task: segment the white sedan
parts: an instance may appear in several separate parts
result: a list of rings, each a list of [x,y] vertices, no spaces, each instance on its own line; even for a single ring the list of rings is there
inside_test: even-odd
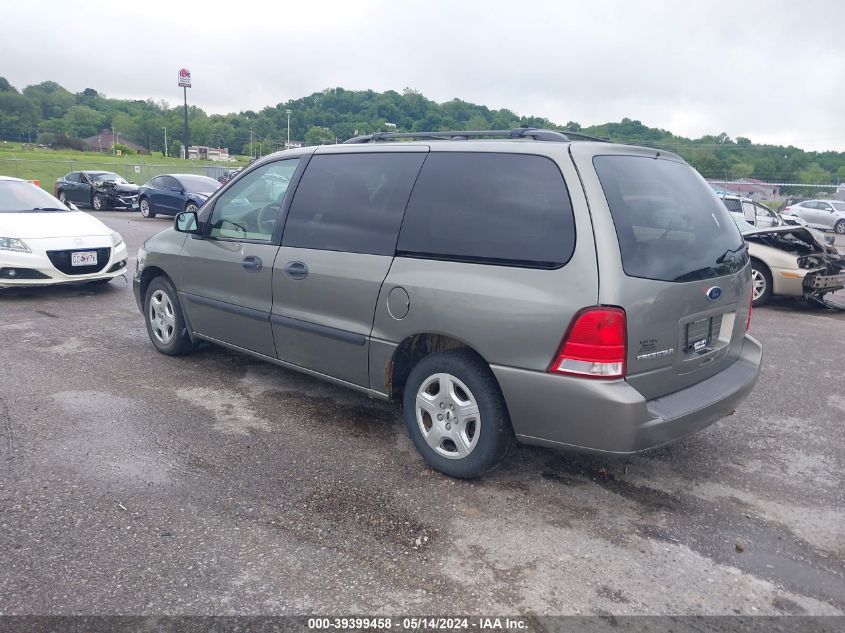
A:
[[[106,283],[115,277],[126,273],[127,249],[120,234],[112,230],[95,217],[65,205],[44,190],[27,181],[0,176],[0,289],[19,286],[36,286],[67,283],[93,282]]]

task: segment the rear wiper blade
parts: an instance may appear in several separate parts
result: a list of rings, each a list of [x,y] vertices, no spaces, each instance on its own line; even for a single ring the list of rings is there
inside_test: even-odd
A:
[[[712,278],[717,276],[716,272],[712,267],[707,267],[691,271],[672,279],[673,282],[680,282],[697,281],[705,279]]]
[[[743,240],[743,243],[735,249],[729,249],[727,250],[715,260],[715,264],[720,264],[724,262],[730,254],[735,253],[739,253],[743,249],[747,250],[748,246]]]

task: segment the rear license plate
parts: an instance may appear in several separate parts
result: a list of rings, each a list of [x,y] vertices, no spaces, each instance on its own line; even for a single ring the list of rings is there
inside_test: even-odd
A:
[[[84,252],[77,252],[71,253],[71,264],[73,267],[97,265],[97,251],[86,251]]]
[[[685,344],[684,349],[686,353],[695,352],[707,348],[710,344],[712,340],[713,330],[713,317],[696,320],[685,325]]]

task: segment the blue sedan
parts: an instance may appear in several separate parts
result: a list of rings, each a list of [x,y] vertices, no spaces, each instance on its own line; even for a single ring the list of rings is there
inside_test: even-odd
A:
[[[221,186],[218,181],[209,177],[190,174],[170,174],[154,177],[139,188],[139,205],[142,216],[146,218],[154,218],[157,214],[173,216],[183,211],[195,211]]]

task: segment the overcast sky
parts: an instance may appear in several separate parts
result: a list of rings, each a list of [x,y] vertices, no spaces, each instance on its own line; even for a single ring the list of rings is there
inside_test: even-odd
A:
[[[841,0],[625,1],[597,0],[573,2],[424,0],[273,1],[201,2],[174,0],[52,2],[32,0],[3,4],[4,33],[0,43],[0,73],[18,88],[51,79],[75,92],[91,86],[111,97],[167,99],[172,105],[182,101],[176,73],[183,66],[191,69],[193,84],[188,101],[212,113],[255,109],[331,87],[383,90],[410,87],[439,102],[456,98],[566,123],[569,119],[585,125],[631,118],[690,137],[723,132],[761,142],[792,144],[808,149],[845,151],[845,3]]]

